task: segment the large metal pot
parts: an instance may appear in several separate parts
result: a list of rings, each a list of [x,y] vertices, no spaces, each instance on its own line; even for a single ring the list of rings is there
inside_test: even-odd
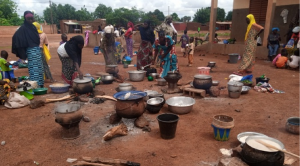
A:
[[[189,97],[186,97],[183,96],[179,97],[172,97],[166,100],[166,104],[168,105],[168,110],[171,112],[178,114],[186,114],[190,112],[191,112],[192,109],[194,104],[195,104],[195,100],[193,98]]]
[[[139,82],[144,80],[145,75],[145,71],[140,71],[134,70],[136,71],[128,71],[130,80],[134,82]]]
[[[250,136],[246,139],[246,143],[244,145],[243,143],[241,154],[242,159],[249,165],[252,166],[282,166],[284,162],[284,153],[279,151],[274,151],[268,152],[270,151],[265,151],[254,148],[249,145],[249,141],[254,139],[258,139],[269,140],[275,142],[279,145],[280,145],[282,149],[284,149],[284,145],[279,141],[275,139],[269,137],[263,136]]]
[[[114,77],[111,75],[102,75],[101,77],[101,81],[105,84],[110,84],[114,81]]]
[[[212,77],[208,75],[201,75],[199,74],[194,76],[193,84],[194,88],[199,89],[205,89],[205,90],[209,89],[212,85]]]
[[[55,122],[59,123],[62,126],[67,128],[73,126],[69,126],[71,125],[75,123],[76,123],[80,122],[83,116],[83,114],[81,110],[80,109],[80,105],[78,104],[60,104],[55,110]]]
[[[93,92],[93,85],[91,79],[88,77],[83,77],[83,79],[81,79],[77,78],[73,80],[73,86],[72,86],[75,93],[81,94],[85,94]]]
[[[243,85],[243,84],[244,83],[231,81],[227,83],[229,93],[230,92],[240,92],[241,93]]]
[[[129,119],[133,118],[137,118],[141,116],[144,113],[145,109],[145,105],[143,99],[146,95],[146,93],[141,91],[124,91],[114,94],[114,98],[118,99],[117,100],[116,105],[115,103],[116,111],[117,115],[124,118],[129,118]],[[130,92],[131,94],[128,99],[127,97],[125,100],[124,96]]]

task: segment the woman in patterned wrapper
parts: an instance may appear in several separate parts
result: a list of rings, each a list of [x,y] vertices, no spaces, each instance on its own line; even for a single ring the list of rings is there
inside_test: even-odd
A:
[[[238,71],[233,73],[234,74],[238,75],[251,74],[254,66],[255,60],[255,55],[257,45],[256,40],[258,36],[264,29],[263,27],[257,24],[256,23],[254,16],[252,14],[248,14],[246,18],[246,21],[248,25],[246,34],[245,35],[245,42],[246,46],[242,57],[242,61],[239,67]]]

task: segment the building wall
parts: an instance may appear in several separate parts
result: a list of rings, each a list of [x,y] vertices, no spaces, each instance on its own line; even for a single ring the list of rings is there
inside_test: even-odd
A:
[[[286,44],[287,42],[286,36],[285,38],[284,35],[288,32],[289,28],[289,24],[294,16],[295,16],[297,11],[299,8],[299,4],[292,4],[291,3],[299,0],[288,1],[290,0],[285,0],[283,1],[287,1],[288,2],[286,3],[291,5],[283,5],[284,3],[282,2],[283,0],[278,0],[277,1],[276,5],[274,14],[275,13],[272,26],[270,27],[277,27],[280,29],[279,33],[281,36],[282,41],[280,42]],[[283,23],[283,19],[280,15],[283,9],[287,9],[289,11],[287,19],[287,23],[285,24]]]
[[[233,5],[232,22],[231,29],[231,33],[230,38],[234,38],[238,41],[236,42],[240,42],[244,41],[247,25],[245,19],[248,14],[249,14],[249,10],[250,0],[234,0]]]
[[[13,35],[16,31],[19,26],[0,26],[0,35]],[[44,33],[48,34],[52,34],[52,30],[50,30],[50,26],[52,25],[42,25]],[[54,28],[54,34],[57,34],[57,31],[55,23],[53,26]]]
[[[299,6],[299,0],[276,0],[276,5],[279,6],[290,5],[294,5],[298,4]]]

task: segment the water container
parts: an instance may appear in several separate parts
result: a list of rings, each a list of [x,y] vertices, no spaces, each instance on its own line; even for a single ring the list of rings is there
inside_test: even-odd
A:
[[[229,54],[229,61],[227,62],[234,64],[238,62],[239,54],[235,53],[231,53],[233,54]]]

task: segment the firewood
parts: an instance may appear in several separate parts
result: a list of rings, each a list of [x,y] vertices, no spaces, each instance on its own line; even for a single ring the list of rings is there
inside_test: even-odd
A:
[[[79,161],[75,164],[71,166],[112,166],[114,165],[106,164],[92,163],[84,161]]]
[[[118,135],[123,136],[127,135],[128,132],[127,127],[127,126],[123,123],[119,125],[115,127],[114,127],[107,131],[105,135],[103,137],[104,141],[107,141],[113,138],[113,137]]]
[[[95,97],[100,98],[111,99],[109,100],[118,101],[116,99],[110,96],[102,95],[104,96],[95,96]]]
[[[118,159],[103,158],[99,157],[91,158],[93,157],[82,157],[82,160],[93,163],[97,163],[110,164],[127,164],[127,161],[126,160]]]

